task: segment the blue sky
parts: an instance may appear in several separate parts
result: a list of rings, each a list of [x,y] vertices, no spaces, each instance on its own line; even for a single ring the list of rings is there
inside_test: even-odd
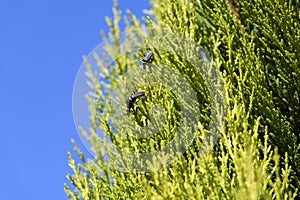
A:
[[[1,157],[1,164],[0,199],[24,199],[29,200],[68,199],[63,190],[63,182],[68,182],[65,175],[71,172],[68,165],[67,151],[72,151],[73,147],[70,141],[73,137],[81,149],[87,154],[79,138],[72,116],[72,90],[77,71],[82,63],[82,55],[86,55],[97,45],[101,42],[100,30],[109,31],[105,22],[105,16],[112,16],[112,0],[64,1],[53,0],[49,1],[39,1],[35,0],[21,1],[1,0],[0,5],[0,89],[0,107],[1,143],[0,147]],[[150,9],[148,0],[120,0],[119,5],[124,15],[126,9],[130,9],[133,13],[140,17],[143,9]]]

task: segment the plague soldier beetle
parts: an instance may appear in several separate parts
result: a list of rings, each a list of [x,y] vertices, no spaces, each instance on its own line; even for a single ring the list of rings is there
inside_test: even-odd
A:
[[[130,110],[134,110],[134,104],[136,103],[137,99],[142,97],[146,96],[146,93],[144,92],[140,92],[133,94],[126,100],[127,112],[128,117],[130,114]]]
[[[150,69],[151,66],[150,65],[154,59],[154,52],[150,51],[149,51],[147,55],[143,58],[142,62],[143,66],[143,67],[145,70],[147,65],[148,65]]]

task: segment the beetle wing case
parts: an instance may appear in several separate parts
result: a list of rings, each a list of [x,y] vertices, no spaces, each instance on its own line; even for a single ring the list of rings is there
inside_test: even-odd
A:
[[[145,96],[145,92],[139,92],[137,93],[136,93],[132,95],[131,96],[132,99],[135,99],[140,97]]]
[[[154,53],[151,51],[149,51],[147,55],[146,55],[142,61],[143,62],[147,63],[152,62],[152,61],[154,57]]]

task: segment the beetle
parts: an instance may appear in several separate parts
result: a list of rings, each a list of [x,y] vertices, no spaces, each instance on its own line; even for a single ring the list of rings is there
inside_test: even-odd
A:
[[[137,92],[139,93],[132,94],[126,101],[127,110],[127,114],[128,116],[130,115],[130,111],[131,109],[134,110],[134,103],[136,103],[137,99],[142,97],[146,96],[146,93],[144,92]]]
[[[150,51],[149,51],[147,55],[143,58],[142,62],[144,70],[145,68],[146,70],[146,66],[150,64],[154,59],[154,52]],[[149,68],[151,67],[150,65]]]

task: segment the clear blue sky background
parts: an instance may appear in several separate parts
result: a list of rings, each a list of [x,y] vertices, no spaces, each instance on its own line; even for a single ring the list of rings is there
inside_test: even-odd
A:
[[[83,151],[85,149],[79,138],[72,116],[72,91],[75,78],[82,61],[82,55],[86,55],[97,45],[101,42],[100,30],[109,31],[105,21],[105,16],[112,16],[112,0],[62,1],[54,0],[50,1],[26,0],[28,1],[0,0],[0,7],[0,103],[0,110],[1,140],[0,144],[1,160],[0,170],[1,174],[0,189],[0,199],[7,200],[27,199],[25,200],[68,199],[63,190],[63,184],[67,181],[66,174],[71,172],[68,165],[67,151],[72,151],[73,147],[70,141],[73,137]],[[142,16],[142,9],[150,9],[148,0],[119,0],[120,9],[124,11],[129,9],[138,16]]]

